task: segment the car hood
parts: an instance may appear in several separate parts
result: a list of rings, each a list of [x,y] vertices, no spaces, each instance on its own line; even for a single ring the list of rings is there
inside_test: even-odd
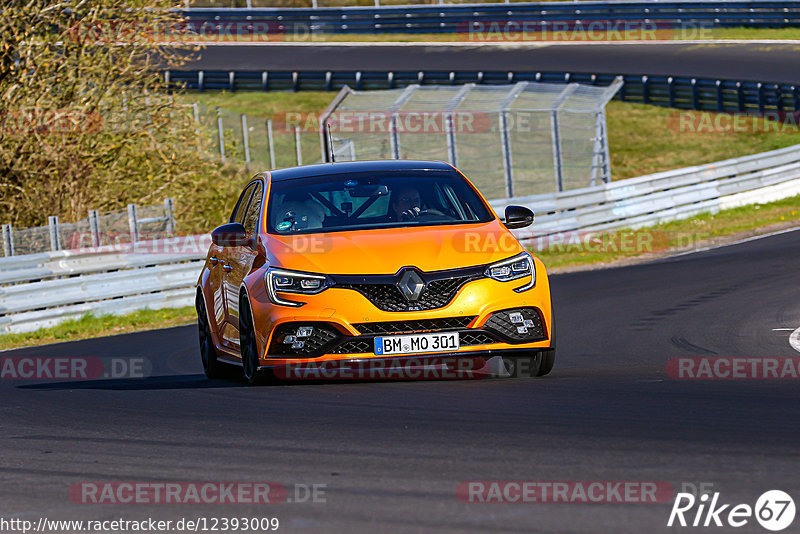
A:
[[[486,264],[507,258],[525,250],[498,219],[487,223],[450,226],[434,226],[415,228],[400,228],[365,230],[289,236],[267,235],[268,247],[267,258],[270,265],[294,270],[328,274],[394,274],[404,266],[414,266],[423,271],[435,271]]]

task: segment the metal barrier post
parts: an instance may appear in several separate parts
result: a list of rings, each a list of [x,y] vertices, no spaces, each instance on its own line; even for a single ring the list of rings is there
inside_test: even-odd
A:
[[[12,225],[8,224],[2,225],[3,247],[5,256],[14,256],[14,247]]]
[[[135,204],[129,204],[127,207],[128,215],[130,238],[131,236],[131,243],[135,243],[139,241],[139,234],[138,223],[137,208]]]
[[[56,251],[61,250],[60,236],[58,230],[58,216],[49,216],[48,221],[50,240],[50,246],[52,251]]]
[[[174,204],[173,198],[167,198],[164,202],[165,216],[167,217],[165,230],[167,234],[173,234],[175,231]]]
[[[90,229],[92,246],[95,247],[99,247],[101,242],[101,238],[99,224],[99,219],[97,210],[88,210],[88,220]]]

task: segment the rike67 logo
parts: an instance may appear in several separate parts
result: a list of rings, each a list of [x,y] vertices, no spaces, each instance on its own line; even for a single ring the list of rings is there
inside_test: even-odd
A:
[[[764,528],[771,531],[782,531],[791,525],[795,517],[796,512],[794,500],[786,493],[780,490],[771,490],[762,494],[756,501],[754,506],[745,503],[737,504],[723,503],[720,498],[720,492],[715,492],[711,495],[703,494],[698,497],[690,493],[677,493],[667,524],[668,527],[676,526],[687,527],[729,527],[738,528],[747,525],[754,519]]]

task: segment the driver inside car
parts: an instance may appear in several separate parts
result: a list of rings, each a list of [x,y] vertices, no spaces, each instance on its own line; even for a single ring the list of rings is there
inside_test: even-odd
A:
[[[423,208],[419,190],[413,187],[406,187],[393,192],[391,197],[389,214],[391,221],[410,221],[422,215],[432,215],[443,216],[444,214],[437,210],[427,209]]]

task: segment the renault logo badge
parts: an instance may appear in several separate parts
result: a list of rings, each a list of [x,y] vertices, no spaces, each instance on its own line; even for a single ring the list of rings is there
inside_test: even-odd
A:
[[[420,297],[425,287],[424,280],[413,270],[406,270],[402,275],[396,285],[408,301],[417,301]]]

